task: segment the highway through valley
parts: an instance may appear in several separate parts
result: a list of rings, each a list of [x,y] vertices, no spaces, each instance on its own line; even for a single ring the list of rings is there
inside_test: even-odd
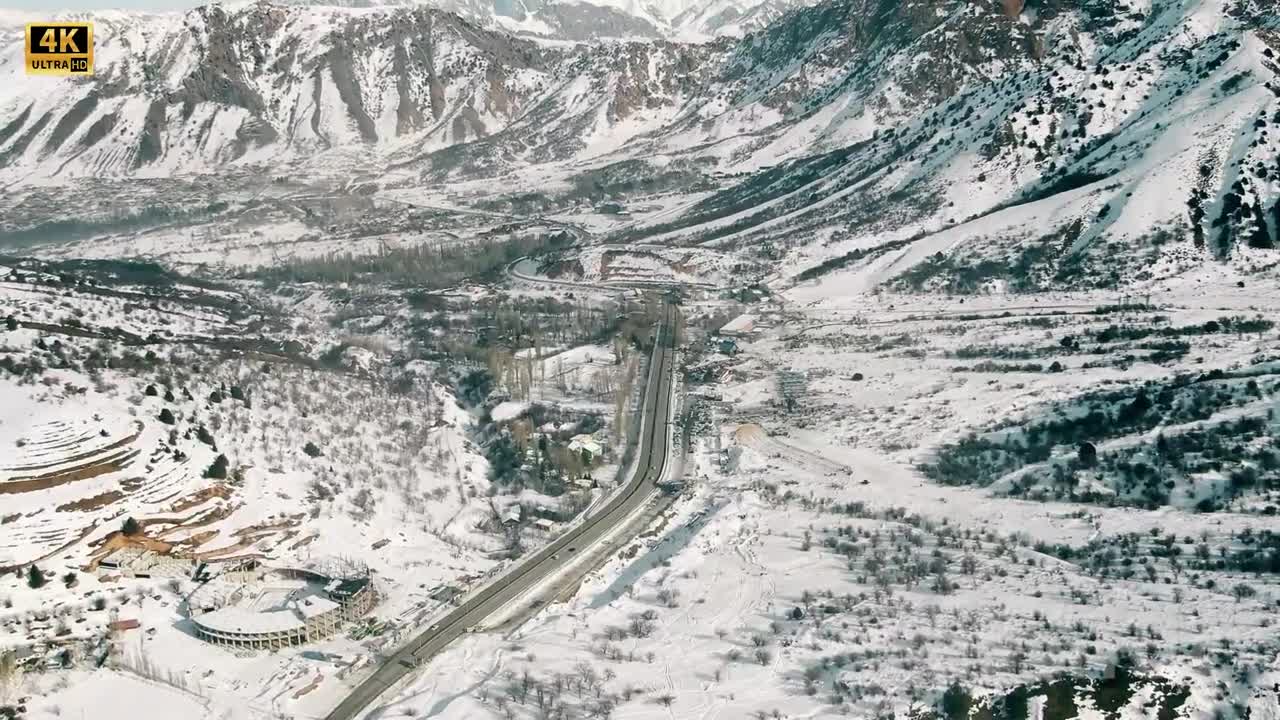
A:
[[[674,386],[677,310],[672,303],[664,303],[661,317],[656,327],[641,411],[641,428],[635,466],[630,480],[601,508],[548,545],[513,567],[405,644],[383,663],[326,716],[327,720],[353,720],[390,688],[438,654],[464,633],[483,624],[491,615],[515,601],[528,590],[563,571],[580,553],[618,528],[656,493],[670,455],[668,422]]]

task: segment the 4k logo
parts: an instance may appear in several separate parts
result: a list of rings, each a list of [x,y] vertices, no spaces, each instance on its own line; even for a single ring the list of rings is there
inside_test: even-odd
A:
[[[26,25],[26,40],[25,53],[27,73],[35,75],[90,75],[93,71],[93,23],[34,23]]]

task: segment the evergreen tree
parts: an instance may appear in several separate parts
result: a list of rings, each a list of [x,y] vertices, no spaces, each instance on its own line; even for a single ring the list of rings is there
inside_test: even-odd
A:
[[[212,435],[205,426],[201,425],[197,431],[197,437],[199,441],[209,446],[215,450],[217,449],[215,441]]]
[[[130,516],[124,522],[122,526],[122,533],[127,536],[134,536],[140,534],[142,529],[140,524],[134,517]]]
[[[486,456],[490,466],[490,479],[496,482],[504,482],[521,467],[521,455],[510,433],[501,433],[491,441],[486,450]]]
[[[45,574],[33,564],[28,568],[27,579],[27,583],[30,588],[34,589],[38,589],[44,586],[46,581]]]
[[[172,425],[176,422],[175,418],[171,410],[167,408],[165,408],[159,413],[158,420],[165,424]]]
[[[229,460],[225,455],[219,454],[204,474],[204,478],[217,479],[226,479],[228,475]]]
[[[941,705],[942,712],[948,720],[960,720],[968,718],[973,703],[971,695],[958,681],[954,681],[943,694]]]
[[[1092,443],[1084,442],[1079,445],[1078,452],[1078,458],[1082,465],[1086,467],[1092,467],[1096,465],[1097,461],[1097,449]]]
[[[1267,225],[1267,221],[1264,212],[1260,203],[1252,206],[1252,210],[1255,227],[1249,238],[1249,246],[1262,249],[1272,249],[1275,245]],[[1276,230],[1280,233],[1280,227]]]

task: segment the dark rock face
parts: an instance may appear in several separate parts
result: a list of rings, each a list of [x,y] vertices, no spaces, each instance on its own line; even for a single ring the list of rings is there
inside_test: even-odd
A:
[[[30,144],[53,118],[54,114],[51,110],[45,113],[33,124],[28,127],[25,133],[17,137],[12,144],[0,153],[0,166],[6,165],[22,155]],[[16,121],[12,124],[15,131],[23,126],[21,122]],[[30,108],[18,119],[23,121]],[[4,130],[9,131],[9,127]]]
[[[340,40],[330,50],[325,59],[331,73],[333,81],[348,113],[355,122],[361,136],[367,142],[377,142],[378,136],[373,120],[364,108],[361,88],[353,73],[351,49],[348,44]]]
[[[960,86],[978,76],[979,69],[993,60],[1031,60],[1037,56],[1036,28],[1014,21],[994,6],[988,8],[963,0],[874,0],[867,2],[836,0],[797,10],[783,20],[747,38],[732,51],[720,79],[752,92],[793,59],[802,60],[806,72],[794,73],[769,89],[764,102],[783,111],[802,112],[838,92],[871,92],[888,80],[896,81],[920,105],[930,105],[953,95]]]
[[[236,131],[236,142],[232,151],[232,159],[240,158],[250,147],[259,147],[273,143],[278,139],[278,133],[270,124],[258,119],[248,119]]]
[[[110,133],[118,121],[119,117],[116,113],[109,113],[99,117],[88,129],[80,139],[78,143],[81,149],[91,147],[100,141]]]
[[[142,135],[139,142],[134,160],[134,169],[139,168],[155,161],[160,158],[164,150],[164,135],[166,123],[166,110],[167,106],[162,100],[153,100],[147,112]]]
[[[188,14],[187,29],[192,34],[189,46],[199,60],[182,82],[182,89],[169,98],[170,102],[182,103],[189,108],[200,101],[240,107],[254,114],[260,114],[264,108],[263,98],[249,82],[248,75],[259,71],[266,56],[264,46],[267,39],[282,29],[284,10],[259,3],[239,13],[230,14],[217,5],[199,7]],[[203,45],[198,39],[197,28],[203,28]],[[190,115],[190,109],[184,109],[184,115]]]
[[[29,119],[33,105],[29,103],[23,111],[19,113],[16,117],[0,129],[0,148],[20,130],[25,123]]]
[[[98,94],[92,90],[88,95],[78,101],[62,116],[45,143],[45,152],[49,153],[57,150],[69,137],[92,113],[96,109],[99,99]]]
[[[396,78],[396,89],[398,100],[396,111],[397,115],[396,135],[403,135],[416,131],[424,126],[424,115],[411,90],[411,85],[407,76],[410,65],[409,52],[403,45],[397,44],[394,49],[392,70]],[[430,66],[429,62],[425,65]]]

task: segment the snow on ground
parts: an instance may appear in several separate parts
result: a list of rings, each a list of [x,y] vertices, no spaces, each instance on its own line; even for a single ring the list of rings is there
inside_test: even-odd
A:
[[[584,270],[582,280],[589,282],[643,282],[677,283],[695,287],[709,287],[729,284],[733,267],[738,261],[734,255],[704,249],[670,248],[659,246],[632,245],[623,246],[603,245],[585,249],[578,256]]]
[[[130,674],[101,672],[94,673],[72,672],[40,683],[43,697],[37,696],[28,706],[27,717],[33,720],[92,717],[102,720],[135,720],[144,712],[147,717],[196,719],[219,717],[204,699],[176,688]]]
[[[35,664],[61,663],[63,648],[77,667],[102,661],[187,689],[174,700],[156,697],[157,707],[175,707],[170,717],[202,717],[179,707],[195,698],[215,717],[257,717],[266,712],[322,714],[343,690],[340,680],[444,607],[430,593],[444,583],[465,589],[495,565],[502,539],[483,529],[489,519],[487,463],[467,435],[472,418],[427,371],[394,390],[375,373],[382,359],[367,356],[364,370],[322,370],[298,355],[302,343],[262,340],[259,331],[282,332],[282,324],[261,313],[242,313],[253,303],[233,292],[159,283],[154,287],[83,285],[3,267],[0,292],[17,326],[0,331],[0,522],[0,566],[22,570],[0,575],[0,649],[29,652]],[[367,564],[379,596],[368,633],[351,634],[351,625],[319,645],[254,655],[213,647],[195,638],[182,601],[193,588],[191,567],[155,570],[152,578],[131,578],[97,564],[109,547],[142,547],[204,561],[215,576],[225,564],[251,557],[277,567],[318,567],[345,558]],[[101,682],[97,673],[85,687],[54,691],[35,713],[90,706]],[[34,562],[45,583],[34,589],[27,567]],[[108,630],[115,620],[139,622],[137,629]],[[137,521],[137,535],[123,537],[126,517]],[[336,659],[318,660],[302,653],[318,649]]]
[[[517,418],[528,409],[529,404],[524,402],[505,401],[494,407],[490,414],[492,419],[496,422],[505,422]]]
[[[925,524],[878,516],[850,517],[828,505],[807,506],[803,499],[812,482],[795,480],[796,466],[753,455],[731,476],[703,464],[706,478],[661,529],[642,538],[585,582],[570,602],[553,606],[507,637],[469,637],[434,661],[418,681],[372,711],[369,717],[423,714],[444,718],[535,717],[545,701],[586,715],[611,702],[618,718],[738,718],[779,711],[782,717],[856,717],[925,699],[930,689],[954,678],[980,689],[1007,688],[1026,678],[1055,671],[1101,670],[1116,648],[1160,640],[1158,652],[1176,654],[1221,637],[1277,673],[1272,657],[1255,649],[1273,643],[1264,602],[1239,603],[1224,593],[1189,591],[1177,600],[1165,585],[1101,580],[1012,541],[941,514]],[[928,577],[906,587],[882,587],[863,566],[900,554],[909,546],[928,558],[933,547],[977,558],[973,572],[954,571],[955,587],[943,594],[929,587]],[[1180,679],[1210,670],[1189,656],[1151,661],[1152,669]],[[872,505],[878,498],[864,487],[843,483],[827,495]],[[865,548],[852,557],[831,545],[847,537]],[[1199,693],[1213,693],[1213,677],[1193,680]],[[835,704],[837,682],[853,692]],[[784,500],[783,488],[805,494]],[[1126,717],[1143,717],[1137,703]],[[797,486],[767,490],[774,482]]]
[[[1257,354],[1279,350],[1274,334],[1202,337],[1192,355],[1169,366],[1150,361],[1083,367],[1084,358],[1064,354],[1066,373],[970,370],[975,361],[952,357],[963,347],[1057,345],[1059,338],[1143,316],[1095,312],[1120,300],[1097,293],[965,298],[852,295],[760,312],[762,332],[735,358],[718,357],[731,371],[713,388],[724,400],[710,404],[710,424],[693,449],[690,489],[664,520],[589,577],[570,601],[555,604],[509,635],[468,637],[429,665],[418,680],[370,712],[369,717],[426,714],[439,718],[533,717],[558,704],[586,716],[609,704],[615,718],[698,718],[867,716],[929,704],[952,679],[985,694],[1056,673],[1100,675],[1119,653],[1131,653],[1141,671],[1189,685],[1191,717],[1209,717],[1218,703],[1247,705],[1259,718],[1275,715],[1274,683],[1279,676],[1272,618],[1280,590],[1276,576],[1200,566],[1198,544],[1212,557],[1238,552],[1275,522],[1259,513],[1211,513],[1013,499],[982,488],[941,486],[924,478],[914,466],[963,433],[1107,383],[1123,384],[1173,374],[1183,363],[1206,370],[1246,363]],[[1255,276],[1246,292],[1232,282],[1203,280],[1197,293],[1154,293],[1150,301],[1175,327],[1268,310],[1276,287]],[[809,390],[799,411],[787,414],[777,401],[774,371],[784,364],[809,374]],[[1148,718],[1146,687],[1122,704],[1122,718]],[[1184,552],[1180,564],[1159,551],[1166,540]]]

